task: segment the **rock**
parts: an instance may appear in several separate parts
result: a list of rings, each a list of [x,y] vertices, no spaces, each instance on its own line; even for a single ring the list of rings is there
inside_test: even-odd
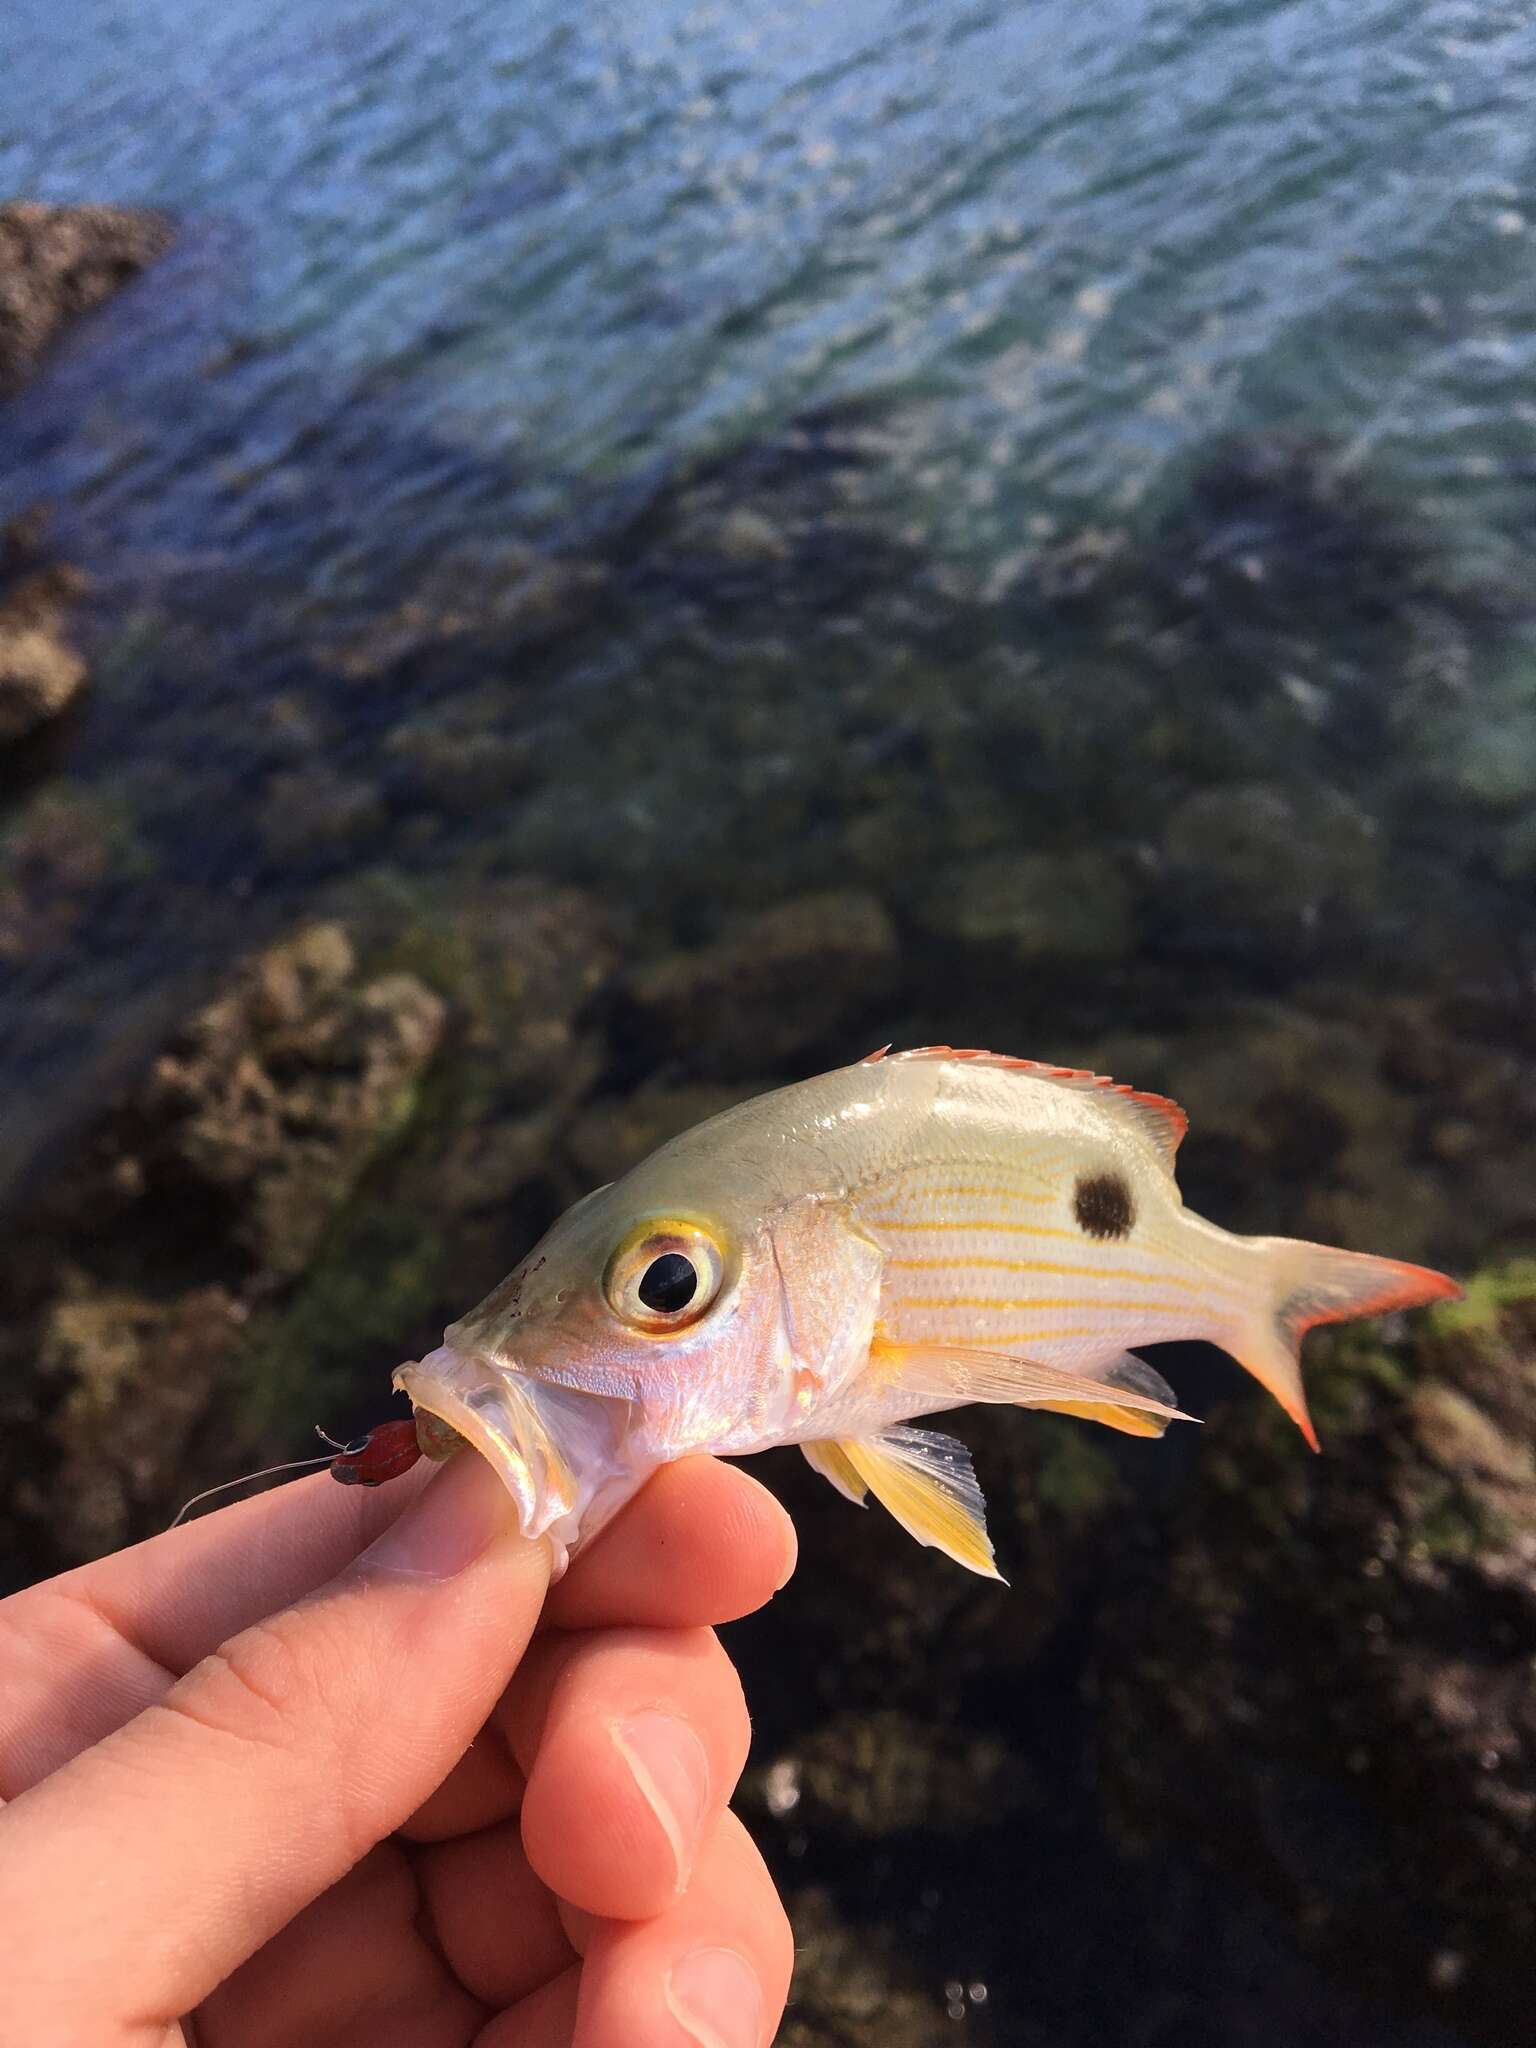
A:
[[[1378,884],[1379,850],[1374,822],[1342,794],[1319,785],[1306,792],[1287,791],[1276,785],[1257,783],[1199,789],[1170,813],[1163,842],[1165,908],[1207,947],[1227,933],[1250,934],[1267,943],[1295,941],[1312,932],[1329,913],[1370,911]]]
[[[261,808],[259,826],[263,847],[273,860],[285,864],[337,857],[378,831],[384,820],[384,807],[376,789],[364,779],[340,775],[321,760],[281,771],[270,779]]]
[[[606,567],[586,558],[549,556],[532,547],[512,542],[490,556],[451,554],[426,566],[409,591],[393,607],[319,650],[321,662],[358,681],[375,679],[459,640],[471,649],[494,648],[501,657],[547,644],[589,621],[610,582]]]
[[[10,1237],[14,1255],[0,1272],[0,1548],[51,1570],[149,1532],[198,1488],[265,1461],[263,1432],[293,1384],[283,1373],[309,1374],[322,1400],[323,1361],[359,1319],[356,1303],[310,1327],[310,1351],[273,1363],[274,1317],[353,1200],[361,1177],[402,1134],[447,1025],[447,1003],[413,974],[361,965],[353,940],[339,923],[317,923],[245,959],[172,1036],[138,1081],[98,1121]],[[385,1312],[410,1295],[406,1254],[357,1263],[352,1284]],[[292,1407],[283,1410],[278,1455],[294,1455]]]
[[[998,1736],[931,1722],[895,1709],[878,1709],[865,1713],[833,1714],[792,1750],[752,1772],[745,1789],[746,1802],[779,1817],[792,1813],[797,1827],[833,1829],[866,1841],[919,1829],[938,1835],[965,1834],[1014,1816],[1039,1796],[1029,1765]]]
[[[617,950],[604,907],[581,891],[523,879],[454,890],[451,899],[356,905],[351,919],[371,960],[434,990],[448,1006],[452,1029],[432,1070],[429,1095],[415,1123],[345,1209],[289,1297],[280,1325],[263,1340],[274,1402],[312,1397],[317,1382],[336,1400],[383,1397],[388,1362],[439,1339],[442,1328],[499,1282],[559,1212],[593,1183],[568,1161],[563,1138],[602,1071],[605,1054],[593,1000],[612,972]]]
[[[105,205],[69,206],[20,201],[0,205],[0,398],[20,388],[62,326],[109,298],[169,247],[173,235],[169,221],[155,214]]]
[[[236,1234],[269,1273],[291,1272],[304,1262],[320,1231],[371,1155],[408,1120],[413,1087],[439,1044],[446,1013],[442,1000],[411,975],[392,974],[358,985],[351,943],[338,925],[318,925],[257,959],[234,992],[207,1008],[154,1069],[143,1103],[147,1119],[165,1121],[156,1149],[169,1148],[195,1179],[235,1197],[243,1214]]]
[[[721,520],[715,539],[718,550],[729,561],[740,563],[773,563],[788,560],[792,551],[784,533],[765,515],[746,506],[739,505],[730,509]]]
[[[851,1927],[840,1918],[832,1896],[821,1888],[805,1887],[788,1900],[795,1937],[795,1973],[789,2006],[775,2048],[949,2048],[956,2032],[937,1999],[925,1994],[911,1980],[911,1964],[900,1954],[898,1944],[867,1924]]]
[[[575,1176],[591,1188],[613,1180],[675,1136],[730,1107],[750,1094],[763,1092],[772,1084],[765,1082],[758,1088],[701,1085],[675,1088],[643,1087],[627,1097],[598,1100],[580,1113],[565,1138],[565,1149]]]
[[[190,1019],[96,1136],[87,1165],[65,1198],[79,1218],[116,1211],[122,1190],[129,1187],[147,1211],[189,1206],[199,1212],[207,1254],[271,1280],[297,1273],[367,1162],[409,1119],[415,1086],[441,1040],[447,1009],[442,1000],[413,975],[362,976],[347,931],[331,923],[314,925],[241,964],[226,990]]]
[[[18,965],[66,939],[87,916],[104,885],[143,874],[150,858],[132,823],[99,788],[55,782],[39,792],[12,821],[0,842],[0,964]]]
[[[1267,1410],[1226,1416],[1218,1454],[1203,1459],[1201,1484],[1098,1622],[1098,1690],[1104,1718],[1105,1770],[1119,1824],[1142,1841],[1178,1837],[1266,1886],[1313,1953],[1375,1994],[1437,2013],[1470,2035],[1501,2045],[1536,1988],[1536,1895],[1527,1879],[1536,1842],[1536,1262],[1484,1273],[1461,1304],[1437,1310],[1395,1344],[1368,1330],[1343,1333],[1309,1369],[1326,1457],[1311,1460]]]
[[[66,621],[68,605],[82,594],[86,583],[79,573],[59,565],[22,577],[0,596],[0,744],[21,740],[56,718],[76,698],[87,678],[87,664],[69,637]]]
[[[919,914],[925,927],[938,937],[980,949],[993,949],[1021,961],[1052,958],[1086,962],[1110,962],[1124,957],[1132,943],[1131,894],[1122,863],[1111,854],[1088,847],[1072,853],[1002,853],[946,870],[937,887],[924,897]]]
[[[240,1304],[223,1288],[211,1285],[166,1303],[123,1292],[88,1293],[60,1300],[43,1322],[36,1361],[48,1452],[11,1476],[6,1491],[12,1515],[47,1530],[53,1556],[73,1562],[99,1555],[140,1534],[143,1510],[164,1515],[166,1478],[184,1457],[201,1420],[225,1385],[246,1315]],[[34,1431],[39,1418],[35,1412],[27,1418]]]
[[[669,1056],[682,1058],[689,1072],[702,1078],[754,1076],[798,1065],[814,1051],[825,1051],[831,1060],[853,1057],[870,1048],[841,1042],[863,1017],[873,1016],[895,977],[898,956],[895,926],[877,897],[850,889],[798,898],[742,922],[714,946],[670,956],[633,974],[622,986],[631,1057],[646,1066]]]

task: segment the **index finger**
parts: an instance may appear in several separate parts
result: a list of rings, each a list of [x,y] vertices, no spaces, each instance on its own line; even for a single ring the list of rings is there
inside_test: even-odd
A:
[[[0,1665],[7,1667],[0,1724],[1,1797],[12,1797],[162,1696],[174,1680],[251,1622],[295,1602],[335,1575],[413,1500],[424,1479],[419,1470],[376,1491],[339,1486],[321,1473],[228,1508],[0,1602]],[[761,1605],[788,1575],[794,1555],[792,1524],[770,1495],[743,1473],[710,1458],[664,1468],[570,1569],[545,1617],[566,1628],[628,1623],[676,1627],[713,1625]]]

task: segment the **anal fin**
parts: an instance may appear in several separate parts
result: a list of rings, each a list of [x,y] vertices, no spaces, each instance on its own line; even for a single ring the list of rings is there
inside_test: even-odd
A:
[[[966,1446],[943,1434],[897,1426],[872,1438],[843,1440],[834,1447],[860,1481],[920,1544],[938,1549],[977,1575],[1000,1580],[985,1522],[985,1504]]]

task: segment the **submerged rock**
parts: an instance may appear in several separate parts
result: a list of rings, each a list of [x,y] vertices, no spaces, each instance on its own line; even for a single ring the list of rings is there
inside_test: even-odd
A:
[[[108,205],[67,206],[17,200],[0,206],[0,399],[20,388],[56,334],[71,320],[95,307],[132,279],[169,247],[173,230],[164,216]]]
[[[851,1925],[840,1917],[834,1897],[821,1887],[806,1887],[787,1898],[796,1940],[795,1973],[788,2010],[776,2039],[777,2048],[945,2048],[956,2036],[939,2000],[912,1981],[910,1961],[900,1953],[900,1945],[877,1925]]]
[[[864,1713],[833,1714],[801,1744],[752,1774],[745,1798],[777,1817],[792,1813],[797,1827],[830,1828],[868,1841],[919,1829],[941,1835],[964,1835],[1015,1816],[1039,1797],[1039,1787],[1027,1762],[999,1735],[959,1729],[888,1708]]]
[[[1289,1911],[1304,1946],[1381,1997],[1434,2011],[1488,2042],[1513,2042],[1536,1994],[1536,1896],[1528,1880],[1536,1838],[1536,1265],[1528,1262],[1480,1275],[1465,1303],[1440,1310],[1395,1344],[1368,1330],[1343,1333],[1311,1373],[1326,1456],[1312,1460],[1267,1410],[1229,1417],[1202,1460],[1201,1481],[1098,1620],[1097,1676],[1105,1774],[1120,1827],[1142,1842],[1177,1836],[1260,1884]]]
[[[228,1477],[229,1461],[259,1462],[237,1416],[259,1311],[306,1267],[366,1168],[409,1121],[416,1089],[444,1034],[446,1003],[412,974],[364,970],[343,927],[315,924],[240,963],[221,992],[191,1015],[136,1084],[97,1122],[70,1169],[43,1192],[23,1228],[11,1231],[12,1257],[0,1278],[0,1499],[0,1549],[49,1569],[101,1552],[168,1518],[193,1471]],[[222,1448],[204,1442],[215,1417],[227,1430]]]
[[[84,593],[85,579],[78,572],[61,564],[22,577],[0,595],[0,745],[24,739],[59,716],[79,694],[87,679],[87,664],[71,638],[67,621],[68,607]]]
[[[693,1074],[711,1078],[757,1075],[802,1058],[812,1049],[829,1045],[875,1008],[894,981],[898,959],[896,930],[881,902],[869,893],[849,890],[799,897],[740,923],[713,947],[670,955],[630,975],[621,992],[638,1057],[648,1064],[671,1054],[684,1055]],[[843,1046],[844,1057],[856,1056],[854,1047]]]
[[[86,920],[103,890],[141,874],[149,858],[129,819],[106,794],[94,787],[57,781],[40,791],[14,818],[0,837],[0,965],[17,967],[65,940]]]
[[[945,871],[922,903],[919,916],[934,936],[1025,962],[1054,959],[1108,964],[1122,959],[1132,943],[1131,896],[1123,864],[1107,852],[1087,847],[1068,853],[1003,853]]]
[[[196,1015],[155,1063],[130,1112],[137,1139],[133,1147],[141,1177],[228,1205],[232,1241],[269,1276],[293,1273],[303,1264],[328,1219],[368,1159],[409,1118],[412,1086],[437,1047],[446,1017],[443,1001],[412,975],[360,979],[352,943],[340,924],[318,924],[261,954],[237,973],[233,987]]]

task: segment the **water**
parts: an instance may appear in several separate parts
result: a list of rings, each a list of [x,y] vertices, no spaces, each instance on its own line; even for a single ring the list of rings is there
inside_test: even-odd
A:
[[[45,500],[58,552],[89,570],[94,691],[78,716],[9,765],[0,799],[0,1197],[13,1195],[232,956],[305,910],[536,873],[596,889],[642,959],[710,938],[738,915],[828,885],[866,888],[895,916],[903,964],[881,1032],[1107,1061],[1190,1104],[1189,1193],[1224,1218],[1456,1260],[1536,1239],[1536,1114],[1528,1079],[1536,836],[1536,21],[1517,0],[1105,0],[840,0],[838,5],[353,5],[8,0],[0,76],[0,193],[162,206],[181,223],[173,254],[69,338],[0,420],[0,521]],[[750,1046],[708,1069],[760,1079]]]
[[[1520,817],[1536,780],[1536,672],[1521,619],[1534,528],[1532,81],[1536,31],[1517,5],[461,7],[428,23],[388,7],[208,7],[192,17],[98,3],[64,13],[23,0],[0,85],[0,187],[65,200],[110,196],[174,211],[178,251],[77,337],[0,423],[0,513],[57,505],[56,539],[97,577],[101,683],[56,765],[75,809],[21,843],[33,895],[54,886],[47,849],[78,825],[124,885],[82,890],[11,943],[2,1072],[28,1083],[14,1164],[98,1072],[105,1002],[118,1038],[177,973],[312,887],[319,869],[468,859],[635,882],[659,930],[859,864],[825,771],[935,746],[945,755],[893,795],[863,865],[888,877],[906,819],[942,771],[957,813],[925,852],[1004,850],[1039,839],[988,765],[1009,718],[1037,750],[1040,719],[1079,726],[1046,778],[1059,796],[1147,685],[1149,628],[1108,601],[1072,628],[1011,602],[1048,555],[1158,534],[1222,438],[1282,434],[1365,494],[1371,522],[1413,529],[1412,576],[1435,586],[1413,615],[1408,560],[1376,615],[1318,622],[1317,604],[1349,612],[1348,558],[1308,572],[1288,593],[1277,565],[1243,542],[1250,506],[1216,537],[1228,583],[1280,575],[1276,613],[1194,651],[1215,691],[1284,696],[1181,783],[1264,776],[1294,783],[1306,809],[1320,780],[1360,814],[1348,829],[1392,838],[1427,802],[1458,814],[1430,849],[1404,848],[1416,915],[1427,891],[1455,907],[1536,861]],[[782,518],[787,465],[750,470],[807,410],[863,409],[809,510],[789,485],[804,547],[759,540],[753,589],[702,587],[670,558],[647,564],[644,519],[655,526],[703,465],[747,454],[739,497]],[[465,694],[399,631],[364,660],[359,624],[418,597],[419,639],[440,644],[445,617],[502,679],[499,701],[453,714],[524,738],[514,815],[496,786],[427,789],[400,766],[423,707]],[[600,605],[565,606],[585,632],[556,662],[531,659],[508,587],[542,563],[623,571]],[[1171,792],[1143,768],[1083,837],[1155,838]],[[719,866],[766,802],[789,861]],[[1374,699],[1353,759],[1340,759],[1330,712],[1347,695]],[[302,815],[347,821],[344,850],[320,848]],[[1282,515],[1281,554],[1302,544],[1311,513]],[[905,672],[945,649],[938,692]],[[814,588],[807,557],[856,556]],[[889,595],[916,589],[925,602],[898,616]]]

